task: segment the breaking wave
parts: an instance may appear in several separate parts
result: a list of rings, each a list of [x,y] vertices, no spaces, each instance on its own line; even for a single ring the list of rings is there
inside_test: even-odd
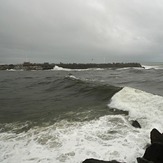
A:
[[[124,87],[121,91],[114,95],[111,99],[111,103],[108,104],[108,106],[114,108],[122,110],[127,111],[129,112],[129,116],[131,119],[138,120],[142,126],[144,128],[149,129],[149,132],[153,127],[160,129],[158,130],[162,130],[163,122],[161,119],[163,119],[163,97],[161,96],[155,95],[136,89],[128,87]]]
[[[37,162],[46,163],[50,162],[60,163],[62,162],[81,163],[84,159],[93,157],[98,159],[109,160],[115,159],[119,161],[124,161],[132,163],[136,163],[136,157],[142,156],[144,151],[143,149],[149,142],[149,131],[154,127],[161,130],[163,125],[162,118],[163,120],[163,97],[155,95],[132,88],[125,87],[115,94],[111,99],[107,109],[117,109],[126,111],[130,114],[119,114],[105,115],[96,119],[83,121],[83,122],[62,120],[50,125],[30,127],[30,123],[27,123],[22,126],[14,124],[7,124],[19,127],[20,132],[13,132],[15,130],[1,131],[0,136],[0,153],[1,155],[0,162],[4,163],[11,162],[15,163],[18,162],[28,163],[29,162],[33,163]],[[135,129],[129,122],[134,119],[141,123],[142,129]]]
[[[102,68],[95,68],[81,69],[72,69],[60,67],[59,66],[55,66],[52,70],[59,71],[85,71],[96,70],[94,71],[101,70],[105,70]]]

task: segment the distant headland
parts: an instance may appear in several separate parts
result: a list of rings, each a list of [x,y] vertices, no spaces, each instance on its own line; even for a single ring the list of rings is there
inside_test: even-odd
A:
[[[114,68],[112,69],[118,68],[135,67],[142,67],[140,63],[98,63],[100,64],[96,63],[59,63],[59,64],[44,62],[46,63],[37,63],[25,62],[22,64],[6,64],[0,65],[0,70],[48,70],[52,69],[56,66],[64,68],[73,69],[81,69],[98,68]]]

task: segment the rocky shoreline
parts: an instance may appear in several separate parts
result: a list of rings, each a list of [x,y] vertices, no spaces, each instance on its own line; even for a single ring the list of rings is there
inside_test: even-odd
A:
[[[112,69],[118,68],[135,67],[142,67],[140,63],[100,63],[102,64],[92,63],[60,63],[59,64],[44,62],[46,63],[35,63],[25,62],[22,64],[6,64],[0,65],[0,70],[13,70],[11,69],[18,70],[48,70],[52,69],[56,66],[64,68],[73,69],[81,69],[98,68],[114,68]]]
[[[150,133],[151,144],[147,146],[147,147],[143,156],[142,157],[138,157],[137,160],[138,163],[163,163],[163,133],[161,134],[158,130],[154,128]],[[115,160],[110,161],[96,160],[98,159],[89,158],[91,159],[87,159],[81,163],[121,163],[123,162],[119,162]],[[124,161],[123,163],[125,163]]]

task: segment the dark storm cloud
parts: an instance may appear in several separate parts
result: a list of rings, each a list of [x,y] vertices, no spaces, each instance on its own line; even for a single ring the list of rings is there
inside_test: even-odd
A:
[[[46,1],[42,0],[0,0],[0,62],[22,62],[27,58],[33,62],[42,62],[46,61],[53,62],[103,62],[105,60],[109,62],[116,61],[155,61],[163,59],[162,55],[163,47],[162,49],[163,35],[162,29],[163,27],[163,22],[161,16],[163,13],[163,2],[159,0],[154,1],[150,0],[99,0],[50,0]]]

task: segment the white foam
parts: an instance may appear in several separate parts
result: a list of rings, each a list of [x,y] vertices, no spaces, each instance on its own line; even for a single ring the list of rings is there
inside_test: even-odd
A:
[[[131,70],[129,69],[141,70],[145,68],[142,67],[126,67],[122,68],[118,68],[117,70]]]
[[[89,68],[84,70],[95,70],[100,71],[105,69],[103,68]]]
[[[150,130],[154,127],[160,129],[158,130],[162,130],[163,126],[163,97],[156,95],[151,94],[137,89],[126,87],[123,88],[123,89],[112,97],[111,102],[109,105],[109,107],[117,108],[118,109],[122,110],[129,111],[129,115],[131,119],[136,119],[140,122],[144,129],[145,128]]]
[[[62,71],[87,71],[94,70],[98,71],[101,70],[105,70],[101,68],[95,68],[81,69],[73,69],[63,68],[55,65],[55,67],[51,70]]]
[[[17,71],[25,71],[22,69],[6,69],[6,71],[14,72]]]
[[[71,75],[67,76],[72,79],[79,80],[79,78],[78,78],[73,75]]]
[[[154,69],[158,70],[159,69],[163,69],[163,66],[155,65],[143,65],[141,66],[148,70],[150,69]]]
[[[129,123],[125,116],[118,115],[114,115],[110,116],[104,116],[99,119],[86,122],[72,122],[62,121],[51,126],[47,127],[37,127],[28,131],[19,134],[9,133],[0,133],[0,156],[1,154],[0,162],[3,163],[10,163],[8,162],[17,163],[30,163],[28,162],[34,163],[38,162],[43,163],[62,163],[60,162],[69,163],[80,163],[87,158],[93,158],[107,160],[111,160],[116,159],[116,160],[124,162],[136,163],[136,157],[141,156],[144,152],[143,148],[148,141],[147,133],[137,129],[133,128]]]
[[[51,70],[62,71],[71,71],[71,69],[63,68],[55,65],[55,67]]]
[[[14,69],[7,69],[7,71],[17,71]]]

